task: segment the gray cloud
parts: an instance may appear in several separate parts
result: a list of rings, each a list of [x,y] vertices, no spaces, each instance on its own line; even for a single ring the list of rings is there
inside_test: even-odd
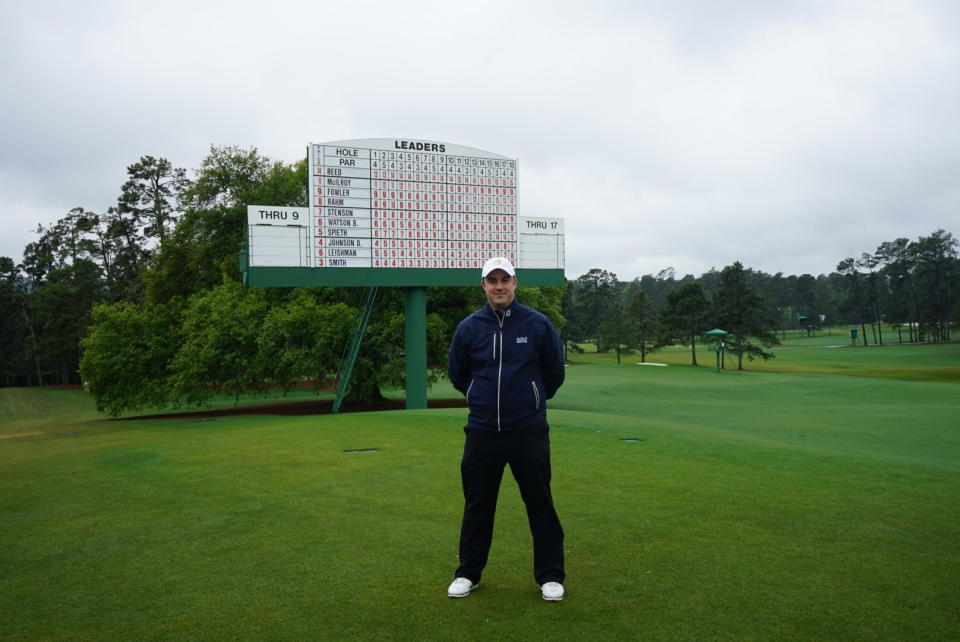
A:
[[[193,169],[211,144],[253,146],[277,160],[296,161],[310,141],[400,136],[460,143],[520,158],[522,213],[566,218],[568,277],[601,266],[627,279],[673,266],[679,274],[700,272],[738,260],[757,270],[826,273],[842,258],[873,250],[880,242],[955,227],[960,196],[955,174],[960,158],[960,46],[960,13],[952,2],[643,2],[558,3],[324,2],[307,5],[283,0],[271,3],[105,2],[86,7],[66,2],[0,7],[0,73],[5,86],[18,88],[0,104],[0,254],[19,258],[35,224],[52,222],[77,204],[101,212],[115,201],[128,164],[149,153]]]

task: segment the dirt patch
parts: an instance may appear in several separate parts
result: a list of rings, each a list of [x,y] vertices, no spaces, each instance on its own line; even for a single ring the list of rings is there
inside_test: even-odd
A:
[[[333,399],[264,404],[207,410],[193,410],[175,413],[144,415],[107,420],[116,421],[152,419],[166,419],[171,420],[246,415],[275,415],[290,416],[332,414]],[[385,399],[376,402],[364,403],[346,401],[341,405],[340,412],[345,413],[396,410],[405,410],[405,399]],[[465,399],[435,399],[428,401],[428,408],[466,408]]]

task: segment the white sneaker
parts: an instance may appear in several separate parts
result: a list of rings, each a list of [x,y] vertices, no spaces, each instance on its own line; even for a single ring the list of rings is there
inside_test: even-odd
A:
[[[479,585],[466,578],[459,577],[452,582],[448,588],[448,596],[452,598],[459,598],[468,596],[471,591]]]
[[[557,582],[548,582],[542,585],[541,590],[543,599],[547,601],[559,601],[563,599],[564,595],[564,589],[563,585]]]

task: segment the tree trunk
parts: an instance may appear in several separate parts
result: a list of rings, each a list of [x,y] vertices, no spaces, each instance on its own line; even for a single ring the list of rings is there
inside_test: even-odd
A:
[[[880,314],[878,305],[875,300],[875,312],[877,327],[879,335],[879,344],[882,345],[883,343],[882,330]]]
[[[952,308],[951,296],[951,292],[949,286],[945,290],[944,319],[944,341],[950,341],[950,312]]]
[[[34,361],[37,377],[37,385],[42,387],[43,381],[39,357],[37,351],[37,344],[33,326],[27,314],[25,309],[22,309],[23,316],[30,334],[33,351]]]

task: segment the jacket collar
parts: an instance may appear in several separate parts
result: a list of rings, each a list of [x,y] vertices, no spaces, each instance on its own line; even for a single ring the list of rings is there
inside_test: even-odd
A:
[[[513,300],[510,304],[504,311],[504,318],[508,318],[517,311],[519,304],[518,298],[515,296]],[[490,314],[496,318],[500,318],[497,312],[489,302],[485,302],[484,307]]]

